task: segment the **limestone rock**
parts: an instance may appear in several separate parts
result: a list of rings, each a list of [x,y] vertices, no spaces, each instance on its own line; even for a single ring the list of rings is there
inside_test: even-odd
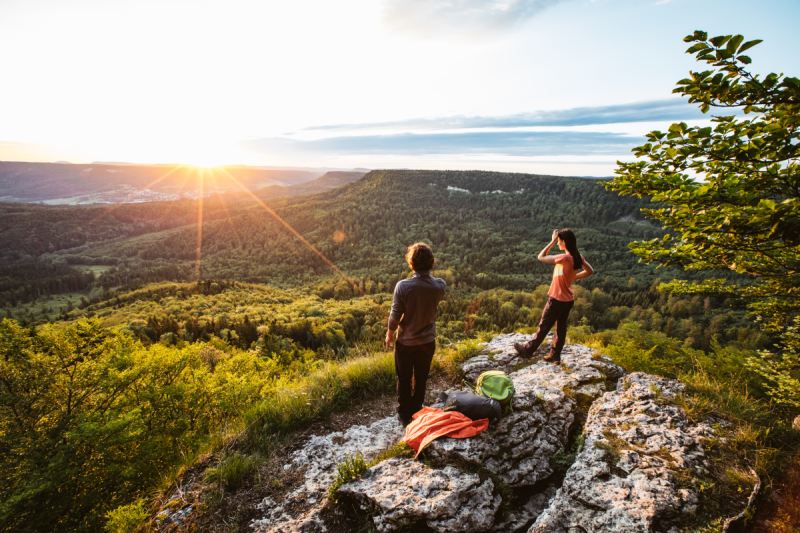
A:
[[[512,345],[517,342],[524,342],[530,339],[530,335],[513,333],[497,336],[487,342],[481,354],[471,358],[462,364],[462,369],[467,380],[473,382],[483,371],[495,369],[502,370],[507,372],[524,363],[526,360],[518,355]]]
[[[501,500],[490,478],[482,479],[476,474],[464,472],[452,466],[447,466],[441,469],[430,468],[419,462],[402,458],[392,458],[373,467],[360,479],[343,485],[336,494],[341,498],[352,501],[371,518],[376,529],[381,532],[389,532],[424,524],[433,531],[449,532],[486,531],[493,525]]]
[[[455,439],[443,438],[433,442],[428,448],[430,456],[444,463],[458,462],[472,464],[500,477],[508,486],[515,487],[534,485],[552,474],[551,457],[565,449],[579,404],[587,405],[605,391],[623,371],[608,360],[596,357],[591,349],[578,345],[565,347],[562,356],[562,365],[538,362],[509,374],[514,383],[516,392],[513,401],[513,411],[502,418],[490,429],[471,439]],[[494,353],[494,359],[486,359],[486,352],[464,363],[465,370],[497,368],[497,366],[485,367],[485,361],[511,363],[516,355],[512,344],[520,339],[520,335],[504,335],[495,338],[487,347],[487,352]]]
[[[360,453],[368,459],[395,443],[403,436],[403,429],[395,417],[391,416],[377,421],[368,426],[360,425],[353,426],[344,431],[310,437],[304,445],[290,456],[284,468],[291,469],[304,470],[304,478],[302,483],[288,494],[280,504],[269,498],[265,498],[257,507],[263,513],[262,517],[251,522],[250,526],[254,531],[274,532],[325,531],[325,526],[320,517],[320,512],[325,503],[328,488],[335,478],[337,472],[336,465],[344,461],[346,457]]]
[[[548,506],[549,502],[556,493],[557,487],[553,484],[548,484],[544,487],[537,487],[534,492],[527,494],[525,498],[512,497],[510,501],[504,501],[505,507],[498,516],[490,531],[498,533],[507,533],[527,530],[527,528],[542,512]]]
[[[690,489],[681,487],[678,478],[692,472],[702,472],[705,466],[702,439],[713,436],[712,428],[704,424],[691,424],[683,410],[673,403],[684,388],[679,382],[642,373],[634,373],[623,378],[617,390],[603,394],[590,408],[584,431],[585,441],[584,446],[567,472],[564,482],[549,506],[539,517],[529,531],[534,532],[601,531],[671,531],[680,518],[697,510],[698,496]]]

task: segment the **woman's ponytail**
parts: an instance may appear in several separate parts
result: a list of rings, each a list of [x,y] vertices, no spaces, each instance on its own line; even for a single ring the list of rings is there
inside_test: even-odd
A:
[[[583,267],[583,262],[577,247],[576,237],[573,231],[569,227],[558,231],[558,236],[564,243],[573,260],[573,266],[576,271]]]

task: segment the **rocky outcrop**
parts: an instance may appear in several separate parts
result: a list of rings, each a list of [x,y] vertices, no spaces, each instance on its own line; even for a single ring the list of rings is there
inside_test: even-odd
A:
[[[353,426],[343,432],[335,432],[325,435],[310,437],[303,447],[292,454],[284,466],[286,470],[294,469],[303,471],[302,483],[285,496],[281,502],[277,502],[270,498],[266,498],[257,506],[263,517],[250,522],[251,528],[256,531],[272,532],[322,531],[326,529],[321,516],[328,488],[334,480],[337,473],[336,465],[348,458],[360,453],[368,459],[395,443],[402,437],[403,429],[395,417],[391,416],[377,421],[367,426],[361,425]]]
[[[561,487],[547,509],[538,517],[530,532],[607,531],[670,531],[674,525],[695,513],[698,501],[696,493],[680,482],[704,470],[705,464],[702,441],[712,436],[712,429],[704,424],[691,424],[683,410],[673,403],[684,388],[679,382],[642,373],[635,373],[624,377],[618,390],[605,394],[592,405],[584,428],[585,444],[567,473]]]
[[[477,474],[465,472],[453,466],[446,466],[440,469],[430,468],[419,462],[408,459],[394,458],[383,462],[369,470],[361,479],[344,485],[337,493],[340,498],[352,501],[367,516],[372,517],[372,525],[380,532],[396,531],[401,529],[424,525],[436,532],[454,532],[485,531],[493,525],[501,500],[491,479],[483,479]]]
[[[503,369],[510,374],[516,388],[512,411],[474,439],[438,439],[427,448],[425,463],[398,456],[368,469],[362,477],[340,487],[337,493],[341,523],[365,522],[379,531],[415,530],[452,531],[669,531],[697,510],[698,499],[687,480],[704,470],[703,439],[713,436],[710,426],[691,423],[676,401],[683,388],[678,382],[641,373],[624,376],[621,368],[584,345],[565,346],[560,365],[518,357],[512,343],[529,338],[522,335],[502,335],[489,342],[483,352],[462,365],[467,378],[473,380],[485,369]],[[331,520],[331,510],[323,512],[327,491],[336,474],[336,464],[359,452],[369,459],[401,438],[402,429],[392,416],[372,424],[313,438],[289,458],[285,468],[303,470],[303,482],[279,502],[267,499],[259,506],[263,516],[251,524],[257,531],[312,531],[337,530],[341,524]],[[582,432],[583,447],[575,454],[573,444]]]
[[[480,354],[467,360],[461,367],[466,380],[474,382],[481,373],[487,370],[497,369],[509,372],[521,366],[531,362],[519,356],[512,345],[517,342],[524,342],[530,339],[530,335],[526,335],[514,333],[496,336],[487,343]]]
[[[516,391],[512,404],[512,410],[488,430],[471,439],[438,439],[427,448],[426,455],[431,463],[451,472],[455,464],[463,471],[476,472],[503,485],[505,498],[521,499],[508,490],[519,489],[526,492],[549,478],[554,472],[553,457],[565,454],[576,419],[582,419],[588,404],[614,385],[623,372],[621,368],[584,346],[566,346],[562,355],[562,365],[521,359],[513,348],[513,343],[529,337],[514,334],[498,336],[489,343],[481,354],[465,362],[462,367],[468,377],[474,380],[483,370],[500,369],[507,371],[514,382]],[[403,527],[414,521],[423,522],[433,529],[424,500],[409,495],[407,490],[398,488],[397,471],[379,466],[370,471],[366,480],[343,486],[339,493],[360,502],[360,509],[372,516],[375,526],[387,531],[401,527],[395,518],[387,518],[386,512],[404,517]],[[489,522],[469,522],[468,531],[513,531],[528,527],[547,505],[555,489],[542,483],[540,491],[530,494],[518,505],[508,505]],[[436,469],[424,468],[423,480],[435,475]],[[457,483],[450,489],[460,494],[466,490]],[[375,504],[381,502],[391,502],[391,506]]]
[[[472,439],[439,439],[429,446],[429,455],[443,463],[468,463],[502,479],[509,487],[531,486],[553,474],[551,459],[566,448],[572,426],[578,414],[579,404],[586,405],[614,384],[623,370],[606,358],[598,356],[589,348],[575,345],[564,347],[561,366],[539,361],[509,374],[516,388],[512,412],[499,420],[494,427]],[[499,368],[510,371],[520,361],[512,345],[525,336],[501,335],[488,344],[486,352],[464,362],[463,369],[470,375],[492,368]]]

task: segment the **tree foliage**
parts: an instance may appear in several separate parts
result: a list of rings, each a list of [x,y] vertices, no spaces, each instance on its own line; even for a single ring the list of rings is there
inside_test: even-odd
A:
[[[104,512],[127,500],[198,449],[210,437],[248,406],[263,397],[291,369],[255,351],[243,352],[216,341],[172,347],[155,344],[146,348],[128,333],[105,328],[96,319],[46,325],[36,331],[26,330],[10,319],[0,320],[0,467],[4,477],[0,489],[0,530],[98,530]]]
[[[711,37],[699,30],[684,39],[697,60],[710,66],[709,70],[691,71],[688,78],[680,80],[673,92],[688,98],[689,103],[698,104],[703,112],[726,112],[711,117],[711,126],[690,126],[685,123],[673,123],[666,132],[654,131],[647,135],[647,143],[634,149],[638,161],[618,164],[617,175],[607,186],[623,195],[648,198],[656,204],[642,211],[662,223],[667,232],[663,237],[631,244],[632,250],[646,261],[689,269],[731,271],[741,275],[734,279],[713,279],[700,283],[676,282],[670,287],[677,291],[733,294],[746,301],[755,318],[778,339],[774,353],[750,362],[781,392],[775,400],[800,407],[800,387],[797,380],[800,369],[797,345],[792,336],[800,307],[800,132],[800,79],[773,73],[762,75],[748,71],[751,58],[743,53],[762,41],[745,41],[741,34]]]

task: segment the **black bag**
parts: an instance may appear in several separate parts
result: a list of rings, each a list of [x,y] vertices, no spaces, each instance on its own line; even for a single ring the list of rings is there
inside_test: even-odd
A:
[[[501,404],[497,400],[477,395],[471,392],[461,391],[450,393],[442,393],[440,399],[444,404],[444,410],[454,410],[459,412],[474,420],[487,418],[491,421],[499,419],[502,412]]]

